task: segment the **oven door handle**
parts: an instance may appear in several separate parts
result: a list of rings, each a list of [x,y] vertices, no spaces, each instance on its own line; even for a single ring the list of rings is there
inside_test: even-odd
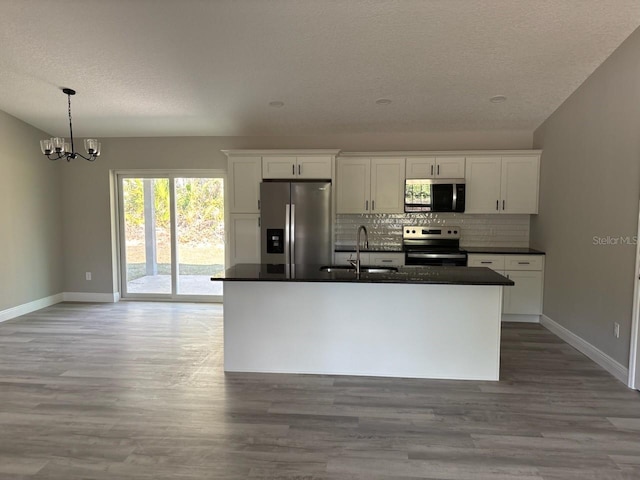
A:
[[[445,254],[423,253],[407,253],[407,258],[417,258],[440,259],[462,259],[466,258],[466,254]]]

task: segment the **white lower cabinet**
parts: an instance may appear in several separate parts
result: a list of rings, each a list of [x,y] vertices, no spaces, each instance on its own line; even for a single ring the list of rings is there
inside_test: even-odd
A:
[[[230,266],[241,263],[260,263],[260,214],[232,214],[229,218],[229,234]]]
[[[405,257],[404,253],[382,252],[373,252],[369,254],[370,256],[370,264],[376,266],[404,266],[405,262]]]
[[[356,260],[356,252],[334,252],[334,265],[349,265],[351,260]],[[370,254],[367,252],[361,252],[360,255],[361,265],[370,265]]]
[[[467,265],[470,267],[485,267],[501,273],[505,268],[505,260],[504,255],[480,254],[469,254],[468,256]]]
[[[503,314],[517,314],[540,315],[542,312],[542,299],[543,277],[542,271],[516,271],[499,272],[516,283],[514,286],[504,288],[503,299]]]
[[[386,252],[361,252],[360,257],[361,265],[386,266],[404,266],[404,253]],[[334,252],[334,264],[339,265],[348,265],[350,260],[356,260],[356,252]]]
[[[538,316],[542,314],[543,285],[544,269],[544,255],[512,255],[468,254],[468,267],[485,267],[490,268],[514,281],[514,286],[503,287],[503,315],[523,315]]]

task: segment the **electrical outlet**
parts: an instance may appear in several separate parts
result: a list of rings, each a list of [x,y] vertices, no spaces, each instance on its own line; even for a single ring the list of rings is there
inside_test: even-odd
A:
[[[92,273],[90,272],[86,272],[85,276],[87,281],[91,281],[92,279]]]
[[[614,323],[614,332],[613,332],[615,337],[618,338],[620,337],[620,327],[619,323],[615,322]]]

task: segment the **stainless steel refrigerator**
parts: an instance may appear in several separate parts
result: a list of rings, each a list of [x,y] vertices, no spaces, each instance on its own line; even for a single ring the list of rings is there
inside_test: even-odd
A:
[[[264,181],[261,185],[260,195],[261,203],[261,262],[269,264],[321,264],[326,265],[331,263],[331,182],[302,182]]]

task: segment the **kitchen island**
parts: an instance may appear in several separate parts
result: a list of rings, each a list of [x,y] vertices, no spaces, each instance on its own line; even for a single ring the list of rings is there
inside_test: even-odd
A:
[[[224,281],[224,369],[229,372],[255,372],[350,375],[483,380],[499,380],[500,332],[503,287],[513,285],[512,281],[487,268],[457,267],[406,267],[390,273],[355,273],[347,271],[321,272],[321,265],[288,265],[240,264],[226,270],[224,277],[212,281]]]

